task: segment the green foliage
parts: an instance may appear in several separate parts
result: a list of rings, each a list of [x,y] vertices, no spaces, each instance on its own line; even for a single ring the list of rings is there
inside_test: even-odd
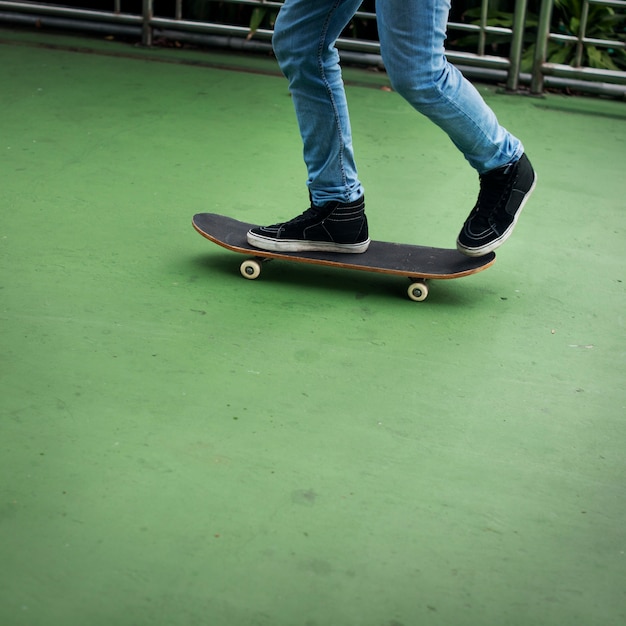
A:
[[[273,28],[278,12],[278,8],[261,5],[256,6],[213,0],[184,0],[185,14],[191,19],[247,26],[249,30],[248,39],[253,37],[259,28]],[[590,4],[585,36],[589,38],[626,42],[626,10]],[[583,9],[583,0],[554,0],[552,31],[571,36],[579,36]],[[610,48],[584,43],[581,64],[588,67],[614,70],[626,70],[626,49],[619,47]],[[532,71],[539,12],[542,0],[528,0],[521,71]],[[490,0],[488,5],[487,26],[513,28],[515,0]],[[451,20],[480,25],[482,0],[470,0],[452,2]],[[551,63],[575,65],[576,60],[577,42],[549,41],[546,60]],[[342,36],[368,40],[377,40],[376,21],[358,16],[350,23]],[[486,43],[489,53],[504,56],[509,54],[510,34],[486,33]],[[451,48],[476,53],[479,38],[477,34],[472,33],[449,39],[448,44]],[[375,13],[375,0],[364,0],[360,12]]]
[[[623,10],[619,12],[610,7],[598,5],[590,5],[589,9],[585,37],[603,40],[612,40],[626,42],[626,14]],[[626,52],[623,47],[614,49],[597,46],[586,42],[583,47],[582,65],[594,68],[614,70],[626,69]],[[580,32],[583,13],[583,2],[579,0],[555,0],[555,11],[558,21],[558,29],[560,33],[574,36],[578,36]],[[553,61],[549,58],[550,62],[560,62],[574,64],[576,49],[575,44],[559,44],[570,53],[554,50],[555,47],[551,41],[552,54],[565,59],[564,61]]]
[[[240,26],[248,26],[249,30],[248,39],[252,38],[259,28],[273,28],[278,10],[262,5],[254,6],[223,1],[209,0],[183,0],[183,13],[187,19]]]
[[[626,14],[623,10],[619,12],[610,7],[590,4],[585,38],[626,42]],[[555,0],[553,15],[552,31],[562,34],[577,37],[580,32],[583,13],[583,0]],[[622,70],[626,69],[626,51],[619,47],[612,48],[597,46],[591,43],[584,43],[581,65],[599,69]],[[576,65],[577,42],[549,41],[547,52],[547,61],[556,64]],[[529,10],[526,15],[525,46],[522,58],[522,71],[531,71],[534,59],[538,14]],[[498,8],[514,2],[490,2],[487,20],[487,26],[512,28],[514,17],[513,11],[502,10]],[[492,53],[500,52],[504,46],[506,55],[510,38],[506,35],[494,34],[488,33],[485,39]],[[478,40],[478,35],[471,35],[456,40],[455,45],[475,52]],[[480,24],[481,8],[476,6],[465,11],[462,16],[469,23]]]
[[[264,6],[261,6],[253,8],[250,19],[249,26],[250,31],[247,37],[248,40],[252,38],[259,28],[264,27],[271,29],[273,28],[278,13],[278,9],[271,9]]]
[[[183,11],[185,16],[192,20],[203,21],[212,21],[220,23],[235,24],[240,24],[245,17],[242,10],[243,5],[239,5],[228,2],[219,2],[212,0],[183,0]]]
[[[261,5],[254,6],[248,5],[238,5],[224,1],[218,2],[214,0],[186,0],[193,19],[205,20],[209,18],[217,22],[248,26],[249,32],[246,39],[251,39],[260,28],[273,29],[278,13],[278,8]],[[377,40],[377,33],[375,20],[368,19],[357,16],[350,23],[343,34],[344,37],[372,40]],[[361,12],[375,13],[375,0],[365,0],[360,8]]]
[[[491,54],[508,55],[511,37],[507,34],[486,33],[486,46]],[[496,27],[512,29],[514,24],[514,13],[490,8],[487,16],[486,25],[492,27]],[[478,34],[471,34],[454,40],[455,47],[470,52],[476,52],[479,39]],[[525,42],[530,46],[535,40],[535,34],[538,23],[537,14],[527,13],[526,20],[526,29],[524,35]],[[480,6],[475,8],[466,10],[461,18],[469,24],[480,24],[481,12]]]

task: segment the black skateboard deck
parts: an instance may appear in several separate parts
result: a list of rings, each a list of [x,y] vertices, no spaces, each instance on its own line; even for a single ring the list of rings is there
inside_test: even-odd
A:
[[[471,275],[486,269],[495,263],[496,256],[493,252],[481,257],[474,258],[466,256],[453,249],[438,248],[378,241],[371,241],[367,252],[359,254],[324,252],[271,252],[256,248],[247,242],[246,233],[255,225],[242,222],[223,215],[208,213],[198,213],[193,218],[192,223],[197,232],[211,241],[231,251],[247,255],[252,258],[242,261],[240,268],[241,274],[248,279],[257,279],[261,272],[261,261],[274,259],[387,274],[405,276],[412,281],[407,292],[411,300],[422,301],[428,296],[427,280],[436,279],[451,279]]]

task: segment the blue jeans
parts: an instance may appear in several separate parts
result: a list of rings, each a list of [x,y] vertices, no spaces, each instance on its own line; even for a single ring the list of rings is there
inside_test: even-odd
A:
[[[363,194],[354,157],[349,114],[335,42],[360,6],[362,0],[287,0],[279,13],[274,29],[273,46],[278,62],[289,83],[304,147],[304,158],[308,172],[308,186],[314,203],[319,205],[329,201],[352,202]],[[501,126],[478,92],[445,57],[444,45],[450,0],[376,0],[376,10],[382,58],[393,88],[415,108],[444,130],[474,168],[483,173],[518,159],[524,151],[521,143]]]

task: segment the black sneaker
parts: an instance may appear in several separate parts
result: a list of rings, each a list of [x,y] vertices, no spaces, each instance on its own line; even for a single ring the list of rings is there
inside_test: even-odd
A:
[[[476,257],[485,255],[502,245],[511,235],[522,209],[536,184],[536,175],[527,157],[524,153],[519,160],[486,173],[480,176],[480,192],[476,205],[467,219],[457,239],[457,249],[465,255]]]
[[[356,201],[350,203],[330,202],[320,206],[311,205],[303,214],[289,221],[269,226],[252,228],[247,234],[247,240],[251,245],[264,250],[281,252],[324,251],[350,253],[361,253],[366,251],[369,245],[367,218],[364,209],[364,196]]]

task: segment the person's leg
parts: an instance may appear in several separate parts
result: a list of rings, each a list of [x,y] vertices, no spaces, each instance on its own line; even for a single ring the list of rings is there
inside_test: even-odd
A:
[[[334,44],[360,5],[362,0],[287,0],[280,11],[275,25],[272,43],[277,60],[288,81],[303,142],[304,158],[308,173],[308,186],[314,204],[319,205],[329,201],[349,202],[357,200],[363,193],[358,177],[354,160],[350,122],[338,54]]]
[[[393,88],[413,106],[444,130],[474,168],[481,174],[518,159],[524,151],[521,142],[500,126],[494,114],[474,87],[445,57],[444,45],[450,4],[449,0],[387,0],[377,3],[377,19],[382,57]]]
[[[351,130],[346,97],[335,42],[361,4],[361,0],[287,0],[280,11],[274,28],[273,45],[277,60],[288,81],[303,142],[303,152],[308,174],[307,184],[311,200],[311,208],[289,222],[251,229],[247,238],[251,244],[265,249],[282,251],[325,250],[348,252],[364,252],[369,244],[364,206],[363,189],[359,181],[353,154]]]
[[[393,87],[417,110],[425,115],[444,130],[481,177],[481,194],[457,241],[457,247],[464,253],[475,256],[486,254],[503,243],[511,233],[523,204],[534,187],[535,176],[520,141],[500,125],[495,115],[477,91],[445,57],[444,43],[450,4],[449,0],[386,0],[377,4],[377,17],[382,57]]]

